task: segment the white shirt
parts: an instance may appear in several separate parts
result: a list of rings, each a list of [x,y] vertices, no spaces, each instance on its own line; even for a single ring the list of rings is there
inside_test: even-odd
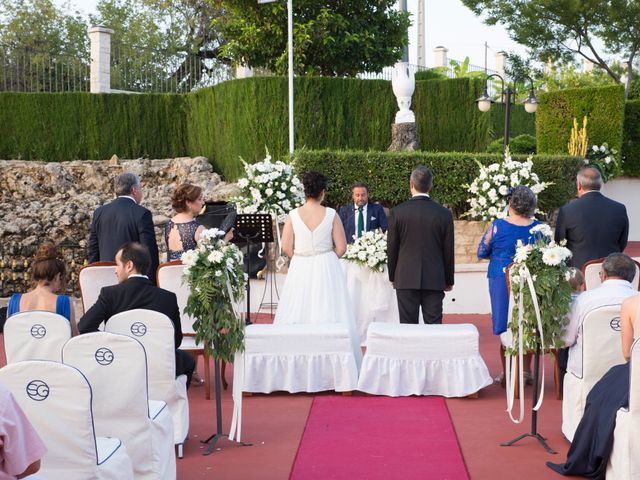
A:
[[[621,305],[625,299],[638,293],[631,283],[621,279],[607,279],[598,287],[581,293],[573,304],[570,314],[568,327],[563,337],[565,344],[569,347],[569,354],[567,366],[567,370],[578,376],[582,376],[582,324],[588,312],[596,308],[606,305]]]
[[[429,198],[429,194],[427,193],[417,193],[412,195],[412,198],[415,197],[421,196]]]
[[[367,209],[368,203],[362,207],[362,211],[364,223],[362,233],[366,232],[367,230]],[[354,223],[355,227],[355,232],[354,232],[357,236],[358,228],[358,218],[359,214],[358,209],[359,207],[355,204],[354,203],[355,212],[354,210],[355,215],[355,219]]]
[[[121,195],[117,198],[127,198],[131,200],[135,203],[137,204],[138,203],[135,199],[135,198],[129,195]]]

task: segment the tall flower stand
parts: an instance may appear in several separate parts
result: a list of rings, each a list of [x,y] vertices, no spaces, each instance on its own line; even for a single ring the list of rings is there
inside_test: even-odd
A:
[[[211,454],[215,448],[218,441],[221,438],[229,435],[223,433],[222,422],[221,385],[221,375],[220,360],[212,355],[214,364],[214,380],[215,392],[216,414],[216,432],[206,439],[200,442],[204,444],[209,444],[208,448],[203,454],[204,456]],[[214,345],[214,349],[217,349],[217,345]]]
[[[274,309],[278,307],[279,293],[277,284],[276,273],[280,270],[276,260],[279,258],[280,244],[280,238],[279,225],[276,217],[272,219],[273,235],[270,243],[266,243],[265,248],[267,258],[266,269],[266,274],[264,275],[265,283],[260,302],[258,311],[264,308],[269,310],[269,313],[273,315]],[[277,239],[274,243],[273,238]],[[267,297],[267,291],[269,294]]]

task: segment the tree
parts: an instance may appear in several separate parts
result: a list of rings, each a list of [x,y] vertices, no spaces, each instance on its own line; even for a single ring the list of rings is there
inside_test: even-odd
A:
[[[407,29],[410,24],[408,14],[394,9],[395,0],[294,0],[294,69],[297,74],[336,76],[354,76],[361,72],[377,72],[399,60],[408,41]],[[258,5],[256,0],[229,0],[224,2],[225,15],[214,20],[214,26],[227,42],[222,48],[223,53],[236,64],[264,68],[282,75],[287,71],[287,14],[286,1]]]
[[[555,60],[572,61],[576,55],[583,57],[604,70],[616,83],[621,83],[621,75],[612,68],[612,61],[605,58],[606,52],[622,57],[627,69],[625,91],[628,96],[634,69],[634,61],[640,49],[640,0],[611,0],[606,2],[599,0],[517,0],[512,1],[494,0],[462,0],[463,4],[469,8],[477,15],[486,15],[484,22],[490,25],[503,24],[513,40],[528,47],[533,55],[543,61]],[[603,44],[604,48],[598,47],[598,40]]]

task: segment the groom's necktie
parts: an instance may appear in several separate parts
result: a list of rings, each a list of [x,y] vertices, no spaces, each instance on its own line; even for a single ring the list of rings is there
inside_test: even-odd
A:
[[[360,238],[364,230],[364,222],[363,211],[363,207],[359,207],[358,209],[357,228],[357,237]]]

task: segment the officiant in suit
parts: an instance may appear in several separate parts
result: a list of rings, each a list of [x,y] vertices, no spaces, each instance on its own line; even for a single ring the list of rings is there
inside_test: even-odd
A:
[[[418,324],[420,306],[424,320],[427,324],[442,323],[442,305],[445,291],[451,290],[454,283],[454,236],[453,217],[449,210],[431,199],[429,195],[433,181],[433,173],[425,166],[418,166],[411,172],[410,181],[411,199],[391,209],[389,219],[388,242],[387,248],[389,280],[393,283],[397,296],[400,322]]]
[[[380,229],[384,232],[387,231],[388,223],[386,215],[382,206],[378,204],[369,203],[369,195],[367,183],[357,182],[352,187],[352,197],[353,203],[340,208],[339,215],[345,230],[346,237],[348,243],[352,243],[365,232]]]
[[[556,241],[567,239],[566,247],[572,252],[571,265],[579,269],[588,261],[603,258],[612,253],[622,253],[627,245],[629,226],[629,222],[625,206],[604,196],[600,191],[603,182],[600,172],[595,168],[586,166],[580,169],[577,175],[577,192],[578,198],[560,208],[556,223],[555,236]]]
[[[151,259],[148,270],[142,272],[155,284],[156,280],[156,272],[159,262],[158,250],[151,212],[140,205],[143,196],[141,183],[139,177],[132,173],[123,173],[114,179],[114,189],[117,197],[113,201],[98,208],[94,212],[90,230],[88,253],[89,264],[99,261],[114,261],[116,253],[121,246],[128,242],[139,242],[148,247]]]

